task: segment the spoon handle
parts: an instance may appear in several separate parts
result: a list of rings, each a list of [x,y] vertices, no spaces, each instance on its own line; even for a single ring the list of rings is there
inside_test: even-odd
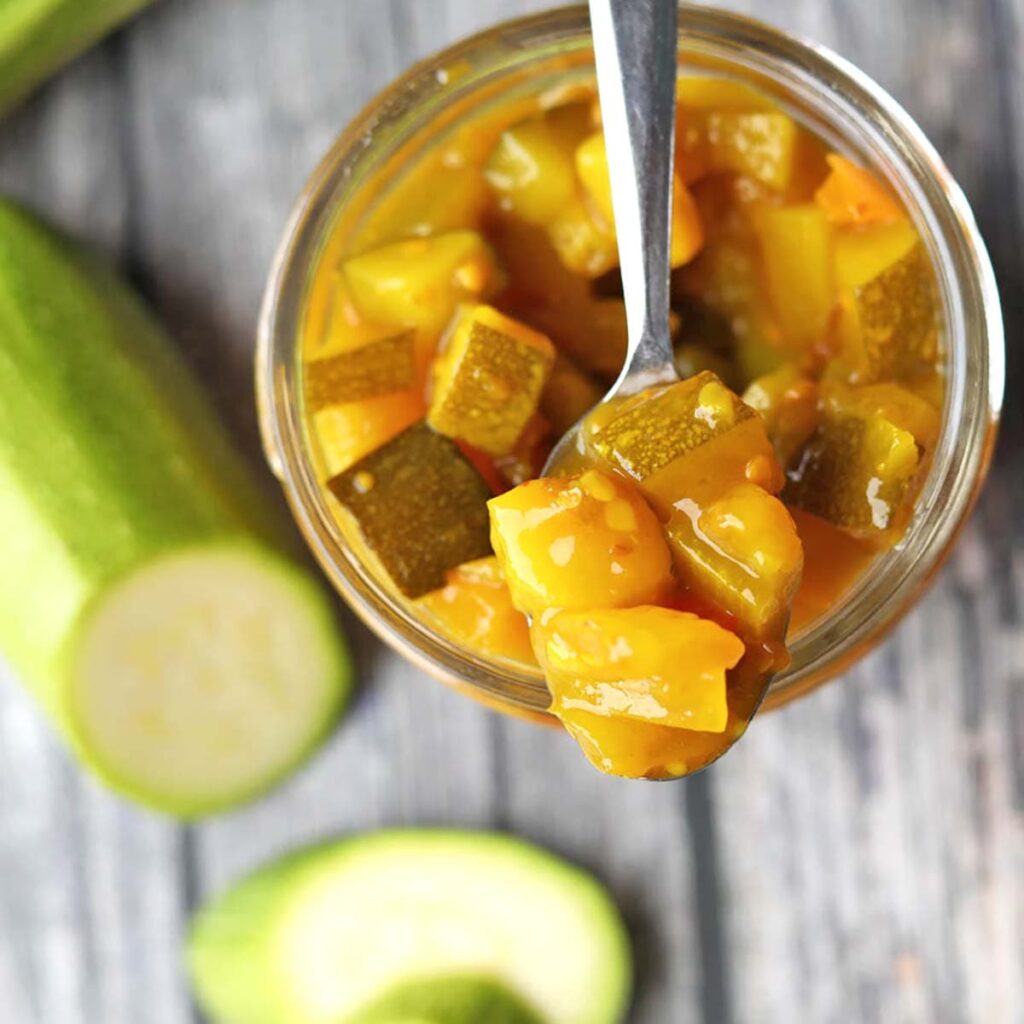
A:
[[[677,0],[589,0],[603,125],[611,182],[628,329],[628,351],[624,369],[613,391],[620,389],[630,377],[628,391],[664,380],[675,380],[669,326],[669,266],[677,62]]]

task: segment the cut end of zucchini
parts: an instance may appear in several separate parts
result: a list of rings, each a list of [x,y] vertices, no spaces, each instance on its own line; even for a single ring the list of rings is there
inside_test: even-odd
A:
[[[322,1024],[425,1021],[429,1024],[524,1024],[538,1018],[548,1024],[616,1024],[624,1019],[632,978],[628,934],[608,893],[593,877],[533,845],[505,835],[476,832],[410,829],[382,831],[303,851],[263,869],[228,890],[195,918],[188,946],[189,969],[202,1006],[216,1020],[234,1024]]]
[[[628,948],[618,916],[606,893],[592,878],[539,849],[504,836],[477,833],[395,832],[365,838],[344,846],[317,871],[311,871],[292,895],[271,941],[271,958],[279,972],[280,992],[295,1021],[331,1024],[403,978],[458,973],[490,973],[538,1009],[551,1024],[612,1024],[621,1018],[628,986]]]
[[[106,589],[87,611],[66,653],[66,699],[72,736],[83,758],[115,787],[155,808],[184,816],[195,816],[235,803],[263,789],[310,752],[340,709],[351,683],[348,659],[324,596],[299,568],[254,546],[231,541],[193,547],[148,563]]]

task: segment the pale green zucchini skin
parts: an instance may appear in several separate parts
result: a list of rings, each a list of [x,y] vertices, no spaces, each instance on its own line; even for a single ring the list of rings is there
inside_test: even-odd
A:
[[[434,978],[416,979],[399,984],[350,1017],[344,1024],[547,1024],[537,1014],[504,985],[487,976],[454,975]]]
[[[195,380],[156,321],[111,270],[11,202],[0,199],[0,651],[84,761],[117,788],[160,809],[188,817],[239,801],[267,786],[273,777],[254,778],[242,791],[187,795],[146,792],[91,752],[69,711],[69,667],[85,616],[100,606],[106,593],[146,567],[183,551],[245,551],[314,618],[335,678],[326,683],[322,720],[295,755],[271,774],[279,775],[310,750],[335,718],[351,686],[348,658],[324,593],[305,571],[280,552],[295,546],[282,514],[267,499],[247,464],[233,446]]]
[[[13,107],[44,79],[126,19],[149,4],[153,0],[4,0],[0,5],[0,114]]]
[[[608,892],[586,872],[529,843],[509,835],[453,829],[406,829],[376,831],[294,852],[235,883],[196,914],[186,946],[186,963],[202,1010],[218,1024],[508,1024],[620,1024],[625,1019],[633,976],[628,933]],[[464,944],[486,951],[473,963],[464,945],[442,950],[452,929],[465,936]],[[373,989],[359,998],[347,987],[366,985],[366,966],[373,972]]]

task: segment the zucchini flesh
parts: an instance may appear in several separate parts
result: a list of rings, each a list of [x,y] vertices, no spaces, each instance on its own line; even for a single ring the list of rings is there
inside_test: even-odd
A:
[[[77,748],[106,778],[142,799],[157,797],[162,805],[185,815],[203,808],[205,794],[218,793],[224,802],[249,795],[254,779],[270,780],[290,768],[322,733],[337,706],[335,628],[318,588],[299,570],[256,547],[226,542],[188,548],[152,561],[113,584],[82,618],[67,662],[68,709]]]
[[[191,817],[229,804],[260,790],[314,746],[340,706],[349,686],[349,665],[327,604],[316,586],[280,552],[293,542],[160,328],[114,275],[11,203],[0,202],[0,475],[0,649],[84,762],[123,792],[160,809]],[[278,645],[265,666],[256,664],[255,651],[267,652],[268,636]],[[288,664],[298,642],[313,646]],[[141,619],[161,626],[137,633]]]
[[[187,952],[200,1002],[213,1019],[234,1024],[332,1024],[353,1019],[411,983],[431,979],[441,986],[456,976],[489,978],[499,983],[548,1024],[613,1024],[623,1019],[630,986],[630,956],[625,929],[606,891],[589,875],[534,846],[504,835],[442,830],[394,830],[362,836],[300,854],[284,866],[274,865],[253,875],[202,911],[194,923]],[[420,1013],[431,1021],[429,1000],[424,998]],[[405,1004],[406,1019],[418,1019],[413,1006]]]

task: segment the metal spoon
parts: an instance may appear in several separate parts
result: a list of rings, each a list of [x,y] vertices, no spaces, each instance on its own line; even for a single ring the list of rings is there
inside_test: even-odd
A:
[[[669,268],[677,64],[677,0],[589,0],[604,135],[608,159],[627,323],[627,352],[623,370],[603,401],[627,396],[653,385],[677,381],[669,325]],[[579,450],[579,422],[557,443],[546,463],[542,475],[556,475],[571,465]]]

